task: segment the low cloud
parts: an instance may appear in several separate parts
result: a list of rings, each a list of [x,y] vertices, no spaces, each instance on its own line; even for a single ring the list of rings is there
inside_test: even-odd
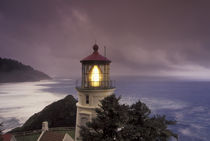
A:
[[[135,1],[129,2],[127,1],[99,2],[95,0],[90,2],[58,0],[40,0],[32,1],[22,0],[17,2],[13,1],[2,0],[0,3],[0,36],[1,48],[0,56],[4,57],[17,59],[26,64],[28,64],[53,76],[66,76],[79,75],[80,65],[79,60],[88,55],[92,52],[92,46],[96,41],[100,47],[100,51],[103,55],[103,47],[107,46],[107,56],[113,61],[112,70],[112,74],[157,75],[163,75],[184,76],[190,73],[190,77],[194,76],[198,78],[202,78],[209,77],[210,71],[208,71],[210,67],[209,59],[210,45],[209,39],[210,33],[209,27],[210,23],[209,16],[210,11],[208,7],[209,1],[189,1],[187,0],[175,2],[163,1]]]

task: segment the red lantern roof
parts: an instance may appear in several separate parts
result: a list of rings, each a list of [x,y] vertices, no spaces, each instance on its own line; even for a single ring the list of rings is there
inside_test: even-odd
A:
[[[97,62],[110,63],[111,61],[107,58],[99,54],[98,50],[99,48],[97,44],[96,43],[93,47],[94,52],[90,55],[81,60],[80,62],[84,63],[87,62],[87,63],[90,62]]]

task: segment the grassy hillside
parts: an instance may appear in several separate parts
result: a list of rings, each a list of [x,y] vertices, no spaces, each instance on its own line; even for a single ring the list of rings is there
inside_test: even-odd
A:
[[[44,73],[34,69],[31,66],[25,65],[15,60],[10,59],[0,58],[0,83],[15,82],[21,82],[36,81],[48,79],[50,79],[50,77]]]

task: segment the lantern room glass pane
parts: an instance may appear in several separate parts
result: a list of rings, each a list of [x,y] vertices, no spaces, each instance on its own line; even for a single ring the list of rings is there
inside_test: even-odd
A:
[[[101,83],[100,82],[102,81],[103,77],[101,70],[98,66],[99,65],[94,65],[91,69],[89,75],[89,77],[90,85],[94,87],[99,87]]]

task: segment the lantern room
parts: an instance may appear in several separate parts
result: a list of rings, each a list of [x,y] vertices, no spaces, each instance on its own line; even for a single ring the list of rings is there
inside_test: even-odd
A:
[[[114,88],[114,84],[113,83],[110,79],[109,70],[110,72],[110,65],[111,61],[104,56],[100,55],[98,51],[99,49],[99,47],[96,43],[93,47],[93,53],[80,61],[82,64],[82,75],[81,86],[80,86],[76,88],[85,89],[105,89]]]

